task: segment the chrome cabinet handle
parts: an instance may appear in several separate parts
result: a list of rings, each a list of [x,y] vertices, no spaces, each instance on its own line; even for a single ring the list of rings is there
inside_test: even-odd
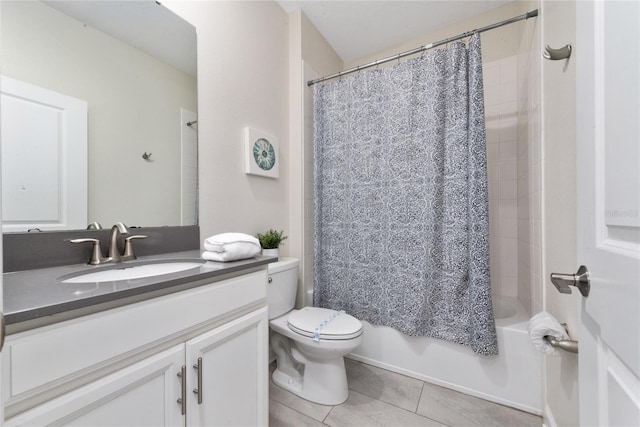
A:
[[[181,370],[177,375],[181,380],[181,397],[177,399],[177,403],[181,405],[181,414],[184,415],[186,414],[186,365],[181,366]]]
[[[574,286],[578,288],[581,294],[585,297],[589,295],[590,289],[589,273],[587,267],[583,265],[578,270],[576,274],[551,273],[550,277],[553,284],[560,293],[571,294],[571,290],[569,286]]]
[[[197,358],[197,364],[193,364],[193,368],[197,370],[197,387],[193,391],[197,396],[197,400],[199,405],[203,403],[203,370],[202,357]]]

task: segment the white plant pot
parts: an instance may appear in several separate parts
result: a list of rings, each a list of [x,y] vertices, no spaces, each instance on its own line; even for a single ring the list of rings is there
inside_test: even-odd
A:
[[[276,249],[262,249],[262,255],[267,256],[273,256],[279,258],[279,248],[274,248]]]

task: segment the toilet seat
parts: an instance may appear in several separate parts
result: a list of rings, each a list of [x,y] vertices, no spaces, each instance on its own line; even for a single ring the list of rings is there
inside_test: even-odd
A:
[[[287,321],[289,329],[296,333],[313,339],[317,333],[320,340],[347,340],[355,338],[362,334],[362,323],[357,319],[343,312],[323,308],[313,307],[304,307],[303,309],[294,312],[288,316]]]

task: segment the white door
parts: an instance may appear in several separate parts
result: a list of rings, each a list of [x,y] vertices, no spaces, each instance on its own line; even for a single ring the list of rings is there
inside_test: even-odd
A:
[[[2,197],[4,201],[2,208],[2,231],[26,231],[32,228],[46,230],[85,229],[87,221],[87,101],[75,98],[21,81],[2,76],[0,80],[0,102],[2,151]]]
[[[640,426],[640,86],[640,2],[599,1],[577,2],[577,40],[575,48],[577,67],[578,249],[578,261],[590,269],[591,295],[582,298],[579,363],[580,381],[580,424],[584,426]]]
[[[186,343],[186,358],[190,388],[187,414],[187,426],[268,426],[268,324],[267,311],[266,306],[200,336]],[[199,382],[197,365],[199,366],[201,377]],[[195,393],[194,387],[200,394]]]

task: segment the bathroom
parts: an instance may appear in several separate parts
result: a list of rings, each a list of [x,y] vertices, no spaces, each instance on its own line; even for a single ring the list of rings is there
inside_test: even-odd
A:
[[[579,203],[576,178],[579,169],[573,159],[577,158],[576,93],[576,61],[545,61],[541,56],[543,46],[559,47],[569,44],[575,46],[576,59],[580,59],[576,36],[579,8],[576,2],[537,1],[504,3],[492,10],[366,56],[344,63],[301,11],[286,12],[277,2],[197,2],[167,1],[162,4],[196,27],[198,39],[198,92],[199,234],[201,238],[231,230],[243,230],[251,234],[270,227],[285,230],[289,237],[282,249],[282,255],[301,259],[298,295],[298,306],[309,304],[313,280],[312,114],[307,80],[362,64],[453,35],[539,9],[540,16],[482,34],[483,42],[489,181],[492,287],[494,294],[517,300],[528,317],[544,309],[566,323],[572,339],[580,340],[582,296],[575,290],[571,295],[559,294],[547,278],[553,272],[568,272],[584,262],[578,259],[577,211]],[[579,394],[578,355],[563,352],[559,357],[544,357],[534,373],[538,378],[537,404],[518,408],[542,416],[546,426],[590,424],[579,420],[586,405]],[[244,175],[242,129],[250,125],[278,136],[282,158],[279,180],[272,180]],[[455,385],[409,366],[418,361],[404,360],[409,365],[401,367],[392,355],[377,354],[365,340],[364,353],[355,352],[355,359],[456,389]],[[365,329],[365,336],[374,336],[373,329]],[[469,385],[457,389],[474,393]],[[377,349],[394,346],[384,342]]]

